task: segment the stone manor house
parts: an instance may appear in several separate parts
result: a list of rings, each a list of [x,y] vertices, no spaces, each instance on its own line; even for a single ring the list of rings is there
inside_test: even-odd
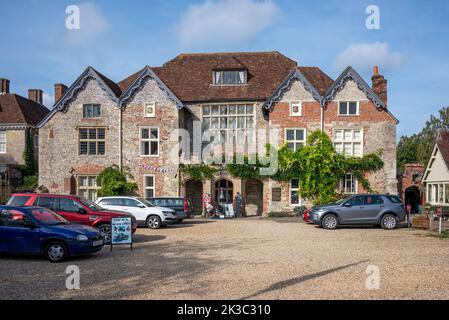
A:
[[[55,104],[51,112],[39,125],[39,185],[50,192],[79,194],[95,200],[98,187],[95,178],[103,169],[114,164],[129,167],[138,186],[138,194],[146,198],[157,196],[186,196],[191,199],[197,211],[201,212],[203,194],[210,193],[215,200],[220,190],[226,197],[225,202],[230,204],[238,191],[243,197],[247,214],[266,214],[270,212],[291,211],[304,201],[298,197],[298,181],[278,182],[270,179],[254,180],[237,179],[222,171],[209,181],[187,181],[177,173],[179,162],[170,160],[170,151],[178,143],[169,139],[172,129],[181,128],[193,133],[195,122],[201,121],[203,130],[210,129],[223,144],[232,143],[238,134],[252,132],[256,129],[279,128],[279,142],[295,149],[306,143],[307,135],[317,129],[323,129],[332,139],[338,152],[357,157],[382,149],[385,166],[382,170],[368,177],[375,191],[397,194],[396,163],[396,128],[398,121],[387,108],[387,80],[375,70],[370,87],[353,68],[349,67],[334,81],[317,67],[305,67],[277,52],[236,53],[181,54],[159,67],[145,67],[121,81],[114,82],[91,67],[87,68],[69,88],[62,84],[56,84]],[[348,194],[365,192],[349,171],[337,188]]]

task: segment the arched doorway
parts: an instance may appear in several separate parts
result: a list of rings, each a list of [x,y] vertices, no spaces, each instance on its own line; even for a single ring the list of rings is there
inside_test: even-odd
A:
[[[190,200],[192,204],[194,213],[196,215],[201,215],[203,210],[202,206],[203,206],[202,202],[203,192],[203,183],[200,181],[192,180],[188,180],[185,185],[186,198]]]
[[[215,188],[214,199],[217,206],[222,205],[227,211],[228,209],[229,214],[233,215],[233,200],[234,196],[233,191],[233,184],[231,181],[224,179],[220,180],[218,180],[215,184]]]
[[[248,180],[245,184],[245,208],[246,216],[262,216],[263,212],[263,183],[259,180]]]
[[[404,201],[406,206],[411,204],[411,212],[414,213],[419,213],[419,207],[422,203],[421,202],[421,194],[420,190],[417,186],[413,186],[411,187],[410,187],[405,190]]]

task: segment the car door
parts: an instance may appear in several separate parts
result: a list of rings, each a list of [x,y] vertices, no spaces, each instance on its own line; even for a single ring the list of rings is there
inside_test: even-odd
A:
[[[1,215],[0,222],[0,251],[14,253],[40,253],[42,244],[41,237],[41,232],[40,228],[30,228],[28,223],[33,221],[30,217],[22,212],[15,210],[3,210],[0,214]]]
[[[57,205],[57,212],[69,221],[74,223],[86,225],[90,225],[89,215],[87,210],[80,204],[74,200],[70,198],[59,198]]]
[[[354,197],[345,202],[342,206],[340,214],[341,223],[344,224],[354,224],[358,223],[364,209],[364,196],[354,196]]]
[[[128,198],[123,198],[122,200],[123,204],[122,205],[125,211],[130,213],[135,217],[137,221],[141,222],[146,220],[146,206],[145,206],[137,200],[136,199]]]
[[[385,206],[384,201],[382,197],[378,195],[369,195],[365,196],[365,207],[363,213],[363,217],[360,222],[364,222],[368,224],[373,224],[377,223],[379,214],[383,209]]]

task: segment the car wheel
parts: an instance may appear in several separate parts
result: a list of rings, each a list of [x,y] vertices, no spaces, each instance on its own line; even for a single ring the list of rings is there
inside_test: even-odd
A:
[[[109,244],[111,241],[111,226],[108,224],[103,224],[97,227],[98,231],[99,230],[103,237],[104,241],[105,244]]]
[[[336,216],[332,214],[328,214],[322,219],[321,226],[325,229],[329,230],[333,230],[337,228],[338,226],[338,220]]]
[[[149,216],[146,221],[146,224],[148,228],[153,229],[157,229],[161,228],[162,225],[160,217],[156,216]]]
[[[66,261],[69,255],[69,254],[67,246],[64,243],[57,241],[53,242],[51,242],[46,246],[45,251],[45,255],[47,259],[51,262],[56,263]]]
[[[392,230],[396,228],[398,223],[397,217],[391,214],[384,215],[381,221],[381,227],[386,230]]]

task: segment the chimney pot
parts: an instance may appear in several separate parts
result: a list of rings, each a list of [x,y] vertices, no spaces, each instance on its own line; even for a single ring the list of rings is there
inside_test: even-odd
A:
[[[28,92],[28,98],[33,101],[42,105],[43,99],[42,100],[43,95],[43,91],[39,89],[29,89]]]
[[[379,74],[379,70],[378,66],[375,66],[374,69],[374,75],[378,75]]]
[[[57,83],[56,85],[55,83],[55,103],[56,103],[60,100],[67,90],[68,89],[67,86],[61,83]]]
[[[388,82],[384,77],[383,75],[379,74],[379,70],[377,66],[375,66],[374,69],[374,74],[372,77],[372,88],[374,92],[378,95],[380,99],[382,99],[385,104],[386,106],[388,101],[387,90],[387,82]]]
[[[0,78],[0,94],[9,94],[10,92],[10,82],[9,80],[4,78]]]

